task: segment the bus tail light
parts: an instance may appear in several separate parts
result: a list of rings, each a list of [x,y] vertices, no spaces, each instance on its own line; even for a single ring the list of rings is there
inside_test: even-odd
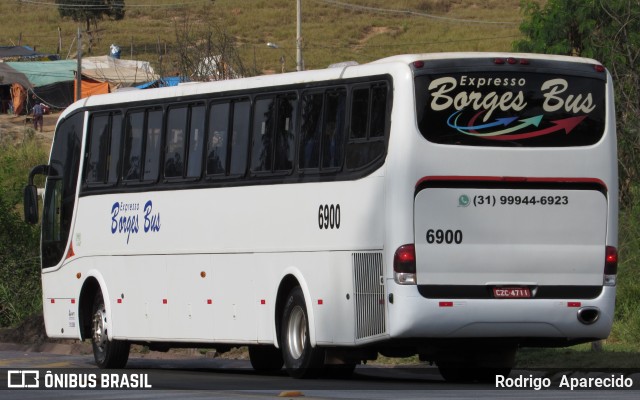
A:
[[[408,244],[399,247],[394,254],[394,260],[393,264],[394,268],[394,279],[396,283],[403,285],[416,285],[416,263],[415,248],[414,244]]]
[[[604,273],[604,277],[603,286],[616,286],[616,276],[617,272],[618,256],[616,247],[610,246],[606,246],[605,257]]]

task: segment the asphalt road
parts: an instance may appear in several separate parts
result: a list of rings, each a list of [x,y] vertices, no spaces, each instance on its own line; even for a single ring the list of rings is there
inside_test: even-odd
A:
[[[495,384],[453,384],[444,382],[435,367],[413,368],[398,368],[378,366],[359,366],[350,380],[327,379],[295,380],[282,373],[267,375],[254,372],[247,361],[203,358],[159,359],[131,358],[126,370],[114,371],[97,370],[90,355],[65,355],[12,350],[0,351],[0,398],[5,399],[139,399],[273,399],[277,398],[330,399],[450,399],[505,398],[533,399],[638,399],[640,394],[640,373],[626,372],[634,387],[630,389],[613,390],[599,389],[568,390],[558,388],[564,373],[569,377],[586,377],[611,376],[611,372],[577,374],[573,372],[557,373],[552,376],[543,371],[514,371],[510,377],[538,377],[551,376],[551,389],[535,391],[532,387],[517,390],[497,388]],[[132,376],[145,377],[143,386],[152,386],[152,388],[106,389],[8,389],[10,372],[38,370],[41,384],[47,371],[56,376],[97,376],[97,380],[104,379],[101,375],[116,372],[124,373],[132,383]]]

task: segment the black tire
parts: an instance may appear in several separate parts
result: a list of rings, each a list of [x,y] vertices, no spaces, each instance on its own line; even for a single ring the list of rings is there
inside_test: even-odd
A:
[[[282,317],[280,341],[281,341],[282,357],[288,373],[291,377],[298,378],[314,378],[318,376],[323,372],[325,351],[318,347],[313,348],[310,343],[309,333],[308,316],[304,296],[300,287],[295,287],[290,293],[285,304]]]
[[[98,291],[94,299],[92,311],[92,319],[91,323],[92,329],[92,338],[91,336],[94,358],[96,363],[99,368],[107,369],[118,368],[124,368],[128,360],[130,347],[130,343],[126,341],[116,340],[109,340],[108,337],[109,321],[108,321],[102,293]]]
[[[259,345],[249,346],[249,356],[252,367],[257,371],[262,372],[276,372],[281,370],[284,364],[281,351],[275,347],[267,345],[263,346]]]

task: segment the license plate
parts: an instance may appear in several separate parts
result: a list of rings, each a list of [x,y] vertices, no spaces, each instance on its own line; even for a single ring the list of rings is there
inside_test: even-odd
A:
[[[493,288],[493,293],[495,298],[531,298],[531,292],[529,288],[523,287],[502,287],[498,288]]]

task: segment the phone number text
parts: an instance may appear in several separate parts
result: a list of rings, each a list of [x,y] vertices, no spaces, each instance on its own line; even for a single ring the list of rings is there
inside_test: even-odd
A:
[[[477,207],[488,206],[496,207],[496,205],[505,206],[509,206],[513,205],[518,206],[540,205],[545,206],[561,206],[570,204],[568,196],[561,195],[533,196],[505,195],[500,196],[490,195],[477,195],[473,197],[473,205]]]

